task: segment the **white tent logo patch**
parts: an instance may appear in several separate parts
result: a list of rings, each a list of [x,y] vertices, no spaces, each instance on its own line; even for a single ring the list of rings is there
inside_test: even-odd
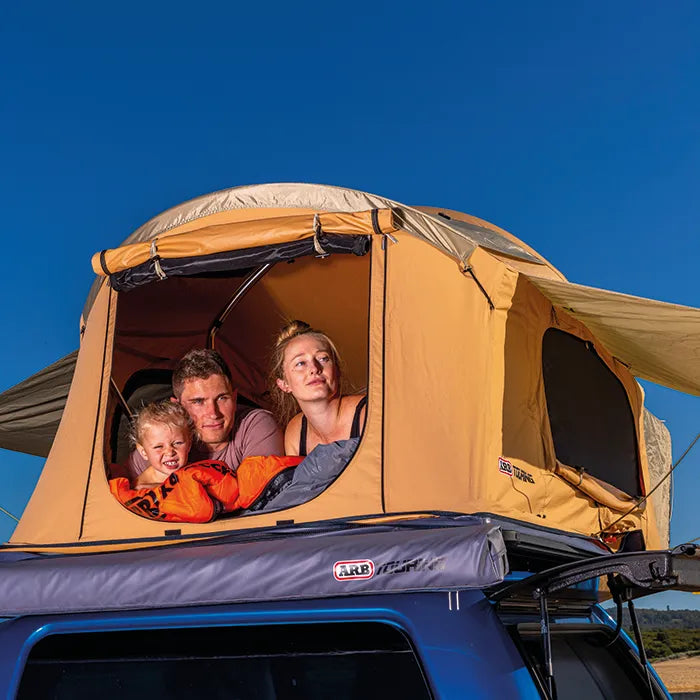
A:
[[[333,576],[338,581],[365,579],[369,579],[373,577],[375,572],[375,566],[373,561],[368,559],[363,559],[359,560],[355,560],[339,561],[334,564],[333,569]]]

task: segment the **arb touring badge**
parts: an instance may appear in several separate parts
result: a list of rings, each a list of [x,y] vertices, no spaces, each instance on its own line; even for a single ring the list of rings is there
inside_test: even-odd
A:
[[[367,559],[357,560],[339,561],[334,564],[333,569],[333,575],[335,579],[339,581],[363,579],[369,579],[373,577],[375,570],[374,561]]]

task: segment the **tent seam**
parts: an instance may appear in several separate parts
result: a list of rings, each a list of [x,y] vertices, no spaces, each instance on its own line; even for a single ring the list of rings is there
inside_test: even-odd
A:
[[[92,473],[95,456],[95,449],[103,397],[105,365],[107,350],[111,311],[114,291],[110,289],[108,301],[103,346],[102,369],[99,391],[99,395],[95,419],[95,423],[92,442],[91,457],[86,481],[78,539],[82,538],[84,529],[86,505],[87,505],[89,487]]]

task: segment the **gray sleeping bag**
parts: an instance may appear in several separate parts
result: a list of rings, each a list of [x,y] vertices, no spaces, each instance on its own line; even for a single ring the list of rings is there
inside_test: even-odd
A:
[[[277,510],[289,508],[311,500],[321,493],[339,476],[351,459],[359,444],[360,437],[338,441],[325,445],[319,445],[294,469],[292,477],[286,482],[275,496],[265,503],[263,510]]]

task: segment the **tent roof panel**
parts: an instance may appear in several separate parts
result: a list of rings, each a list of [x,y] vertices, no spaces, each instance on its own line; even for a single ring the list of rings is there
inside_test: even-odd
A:
[[[465,227],[452,226],[450,220],[432,216],[418,208],[408,206],[386,198],[356,190],[339,187],[301,183],[276,183],[236,187],[201,196],[178,205],[156,216],[137,229],[122,243],[121,247],[150,241],[171,233],[176,234],[181,227],[183,231],[194,231],[192,223],[200,219],[205,227],[217,224],[218,215],[224,216],[228,211],[257,210],[266,219],[285,215],[285,210],[298,209],[308,212],[364,212],[374,209],[392,209],[399,228],[427,241],[458,261],[465,261],[480,243],[476,238],[489,239],[491,248],[497,247],[497,239],[501,239],[502,246],[512,249],[517,246],[551,269],[556,276],[561,276],[551,265],[518,239],[488,222],[447,210],[442,210],[460,221],[468,221],[474,228],[467,231]],[[97,278],[90,292],[82,314],[86,320],[102,279]],[[241,221],[241,217],[227,217],[231,220]]]

